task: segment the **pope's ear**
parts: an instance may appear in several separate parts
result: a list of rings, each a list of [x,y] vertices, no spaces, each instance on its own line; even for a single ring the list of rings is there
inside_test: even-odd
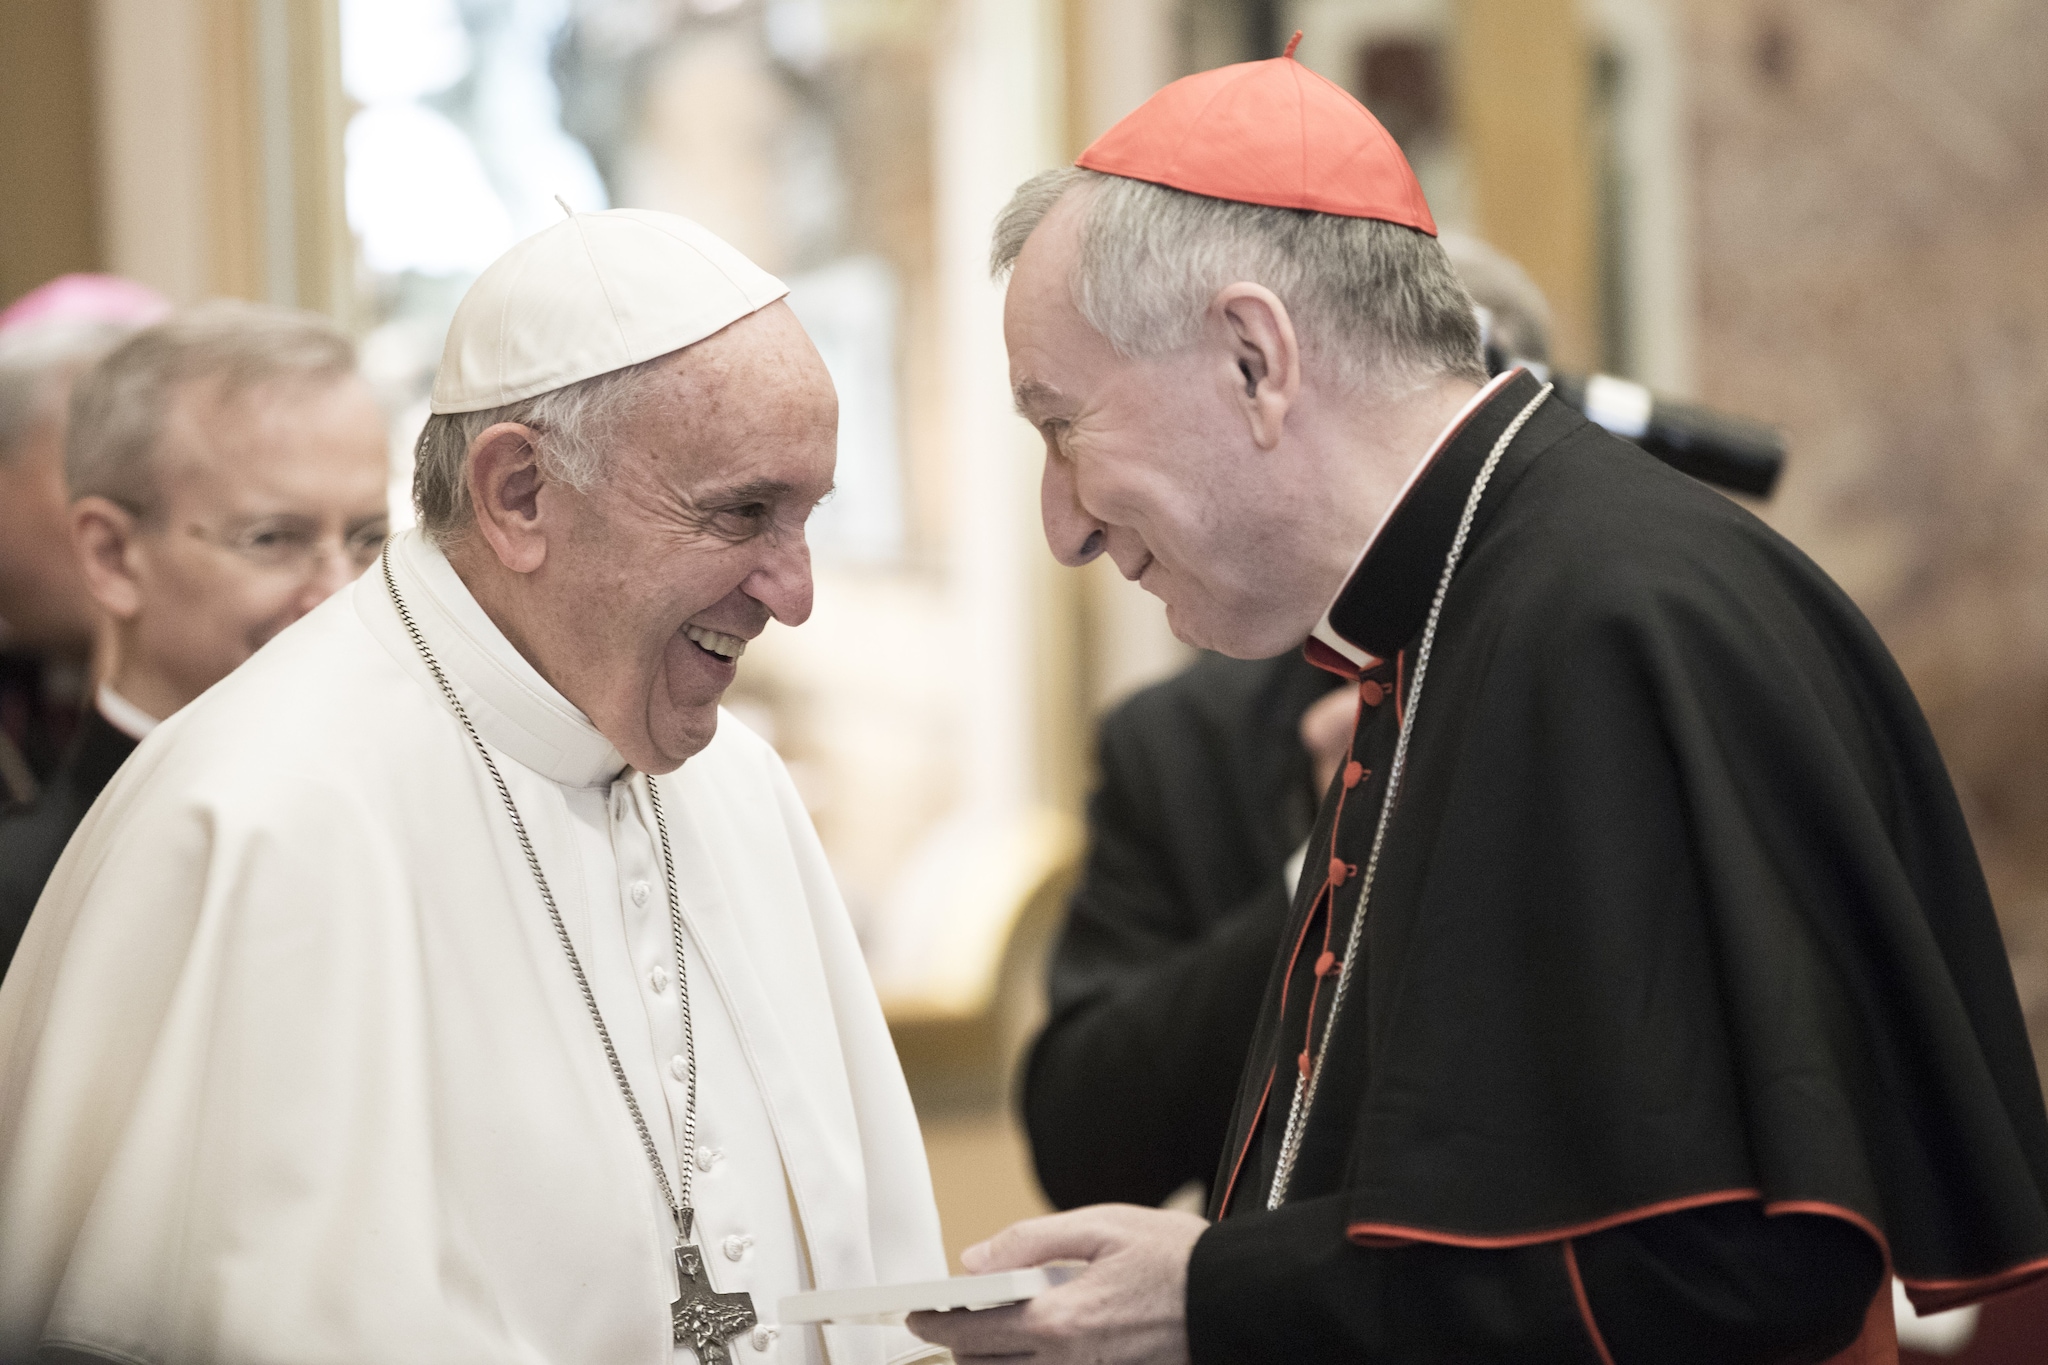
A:
[[[1210,305],[1210,325],[1230,349],[1233,395],[1248,424],[1254,444],[1262,450],[1272,450],[1278,443],[1289,411],[1299,397],[1302,375],[1300,344],[1286,306],[1271,290],[1253,283],[1239,281],[1220,290]]]
[[[90,593],[103,610],[117,620],[127,620],[140,612],[143,593],[135,566],[137,519],[132,512],[107,498],[89,494],[72,502],[69,513],[72,544]]]
[[[477,530],[506,568],[518,573],[529,573],[539,569],[546,559],[547,542],[542,520],[541,493],[546,481],[540,467],[536,432],[517,423],[498,423],[477,435],[469,450],[467,480]]]

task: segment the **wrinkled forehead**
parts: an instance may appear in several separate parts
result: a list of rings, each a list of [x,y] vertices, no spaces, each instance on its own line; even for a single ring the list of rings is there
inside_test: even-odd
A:
[[[1082,210],[1064,199],[1031,231],[1012,266],[1005,295],[1005,326],[1018,321],[1040,323],[1070,313],[1079,316],[1072,290],[1080,254]]]
[[[791,317],[788,327],[776,326],[728,345],[714,337],[665,359],[607,437],[615,472],[631,478],[636,474],[696,493],[711,489],[778,497],[821,497],[830,487],[837,443],[838,399],[831,378],[813,345]]]
[[[1017,257],[1008,282],[1004,303],[1004,332],[1009,354],[1013,395],[1021,411],[1056,401],[1063,391],[1075,388],[1070,369],[1100,363],[1107,343],[1082,314],[1073,292],[1086,202],[1070,191],[1031,233]]]
[[[712,336],[668,355],[659,364],[647,392],[654,405],[673,410],[667,415],[706,424],[735,421],[745,425],[756,415],[775,420],[786,414],[836,417],[837,397],[833,382],[816,345],[786,303],[778,301],[732,323]]]

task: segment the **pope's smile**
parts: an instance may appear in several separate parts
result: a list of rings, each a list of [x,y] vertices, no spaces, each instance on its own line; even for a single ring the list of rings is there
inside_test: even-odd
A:
[[[692,624],[686,624],[682,633],[702,650],[728,663],[736,661],[744,652],[747,642],[742,638],[725,634]]]

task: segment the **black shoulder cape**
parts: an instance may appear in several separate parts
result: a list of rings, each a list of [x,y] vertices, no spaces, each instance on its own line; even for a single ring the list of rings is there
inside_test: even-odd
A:
[[[1493,475],[1441,619],[1348,997],[1337,1020],[1288,1202],[1337,1199],[1353,1245],[1528,1246],[1731,1200],[1847,1221],[1876,1241],[1924,1310],[1968,1301],[2048,1271],[2048,1121],[1993,909],[1947,772],[1910,690],[1870,625],[1822,571],[1754,517],[1551,401],[1540,405]],[[1301,1055],[1322,1026],[1362,878],[1424,620],[1457,522],[1482,461],[1539,386],[1517,375],[1447,441],[1376,540],[1331,614],[1338,635],[1386,662],[1387,704],[1362,705],[1353,788],[1340,776],[1311,839],[1311,872],[1303,877],[1245,1073],[1210,1212],[1231,1222],[1264,1208]]]

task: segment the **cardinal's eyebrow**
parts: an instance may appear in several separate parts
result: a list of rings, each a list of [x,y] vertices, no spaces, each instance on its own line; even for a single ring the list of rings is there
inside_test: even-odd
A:
[[[1018,382],[1013,391],[1013,398],[1017,412],[1028,419],[1033,417],[1034,412],[1042,413],[1048,410],[1062,410],[1071,406],[1071,400],[1054,386],[1034,378],[1028,378]]]

